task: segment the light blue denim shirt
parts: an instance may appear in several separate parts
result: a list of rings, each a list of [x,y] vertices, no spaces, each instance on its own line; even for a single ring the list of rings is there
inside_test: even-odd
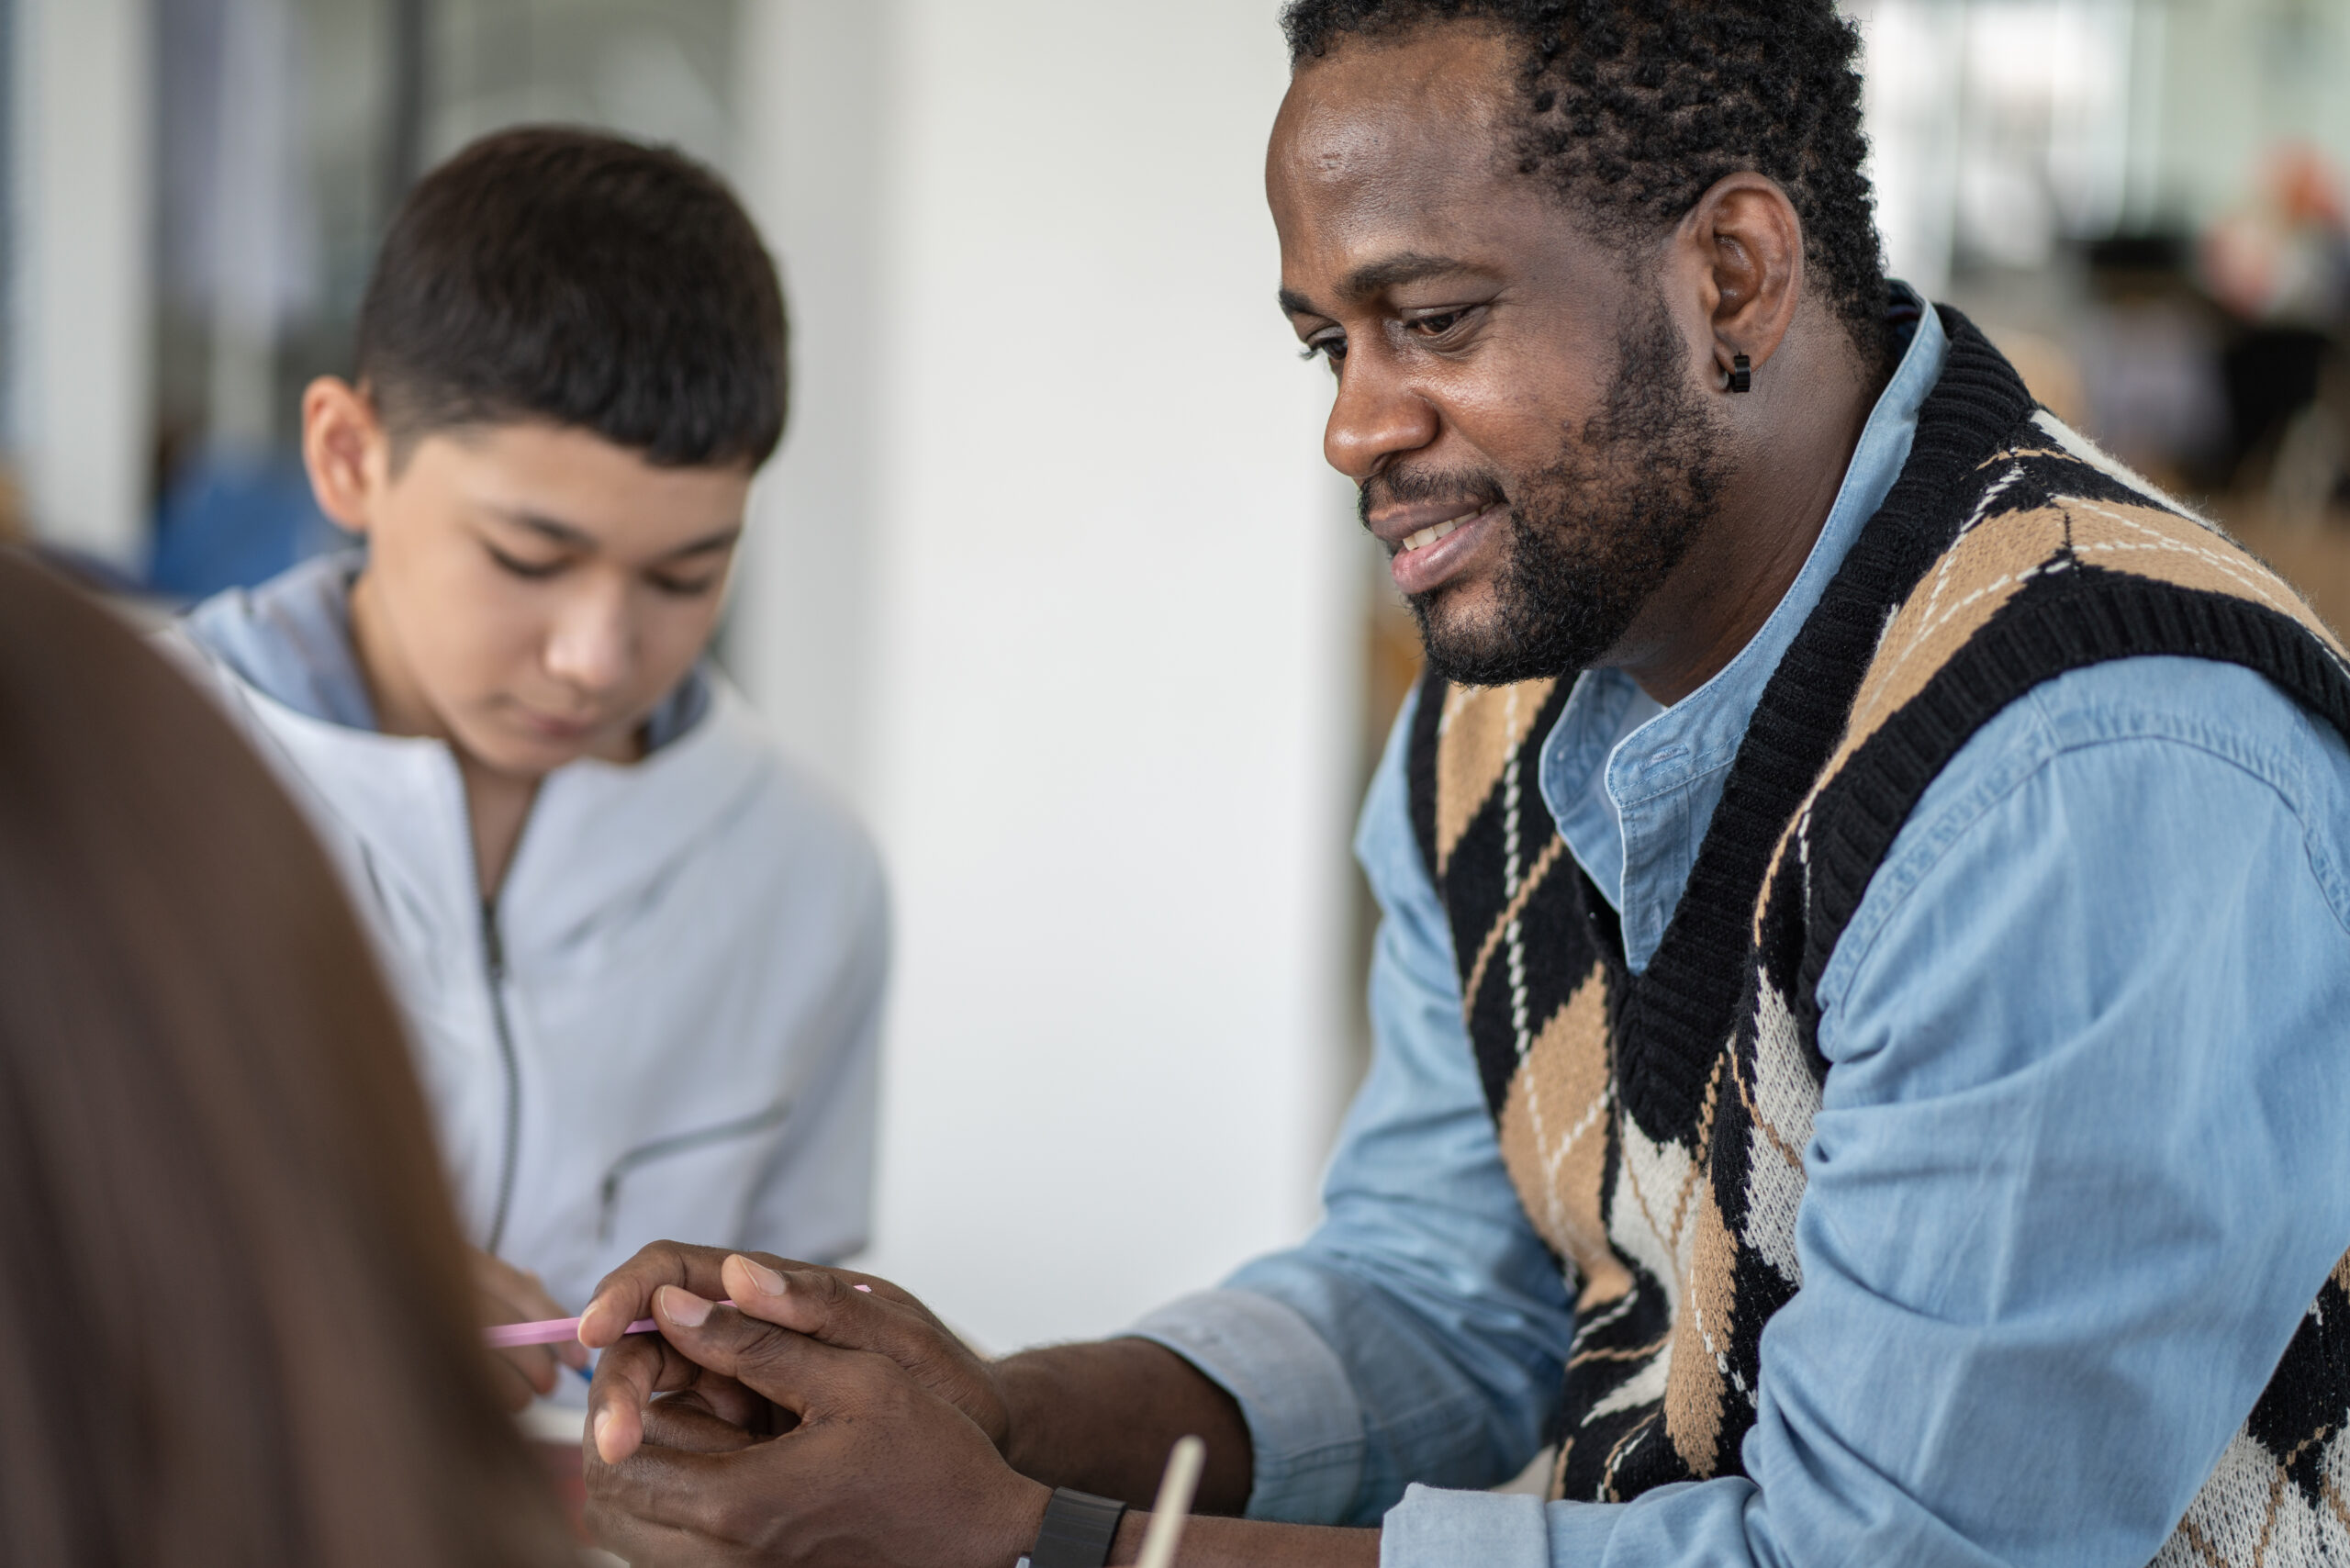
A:
[[[2090,666],[2041,686],[1981,729],[1929,789],[1883,864],[1822,977],[1820,1047],[1831,1064],[1796,1235],[1805,1287],[1764,1332],[1758,1417],[1741,1450],[1747,1476],[1664,1487],[1625,1504],[1551,1503],[1484,1492],[1529,1461],[1555,1413],[1572,1324],[1569,1286],[1526,1221],[1504,1169],[1463,1025],[1449,931],[1409,826],[1400,721],[1366,801],[1356,849],[1383,911],[1371,984],[1377,1051],[1326,1178],[1326,1219],[1308,1240],[1141,1323],[1239,1400],[1256,1447],[1252,1517],[1383,1526],[1389,1568],[1662,1568],[1668,1564],[2127,1565],[2151,1560],[2259,1394],[2326,1273],[2350,1247],[2350,748],[2258,676],[2214,663],[2151,657]],[[1577,859],[1620,909],[1628,957],[1644,966],[1679,896],[1735,751],[1774,667],[1899,469],[1944,348],[1929,312],[1868,423],[1812,558],[1764,630],[1708,685],[1665,711],[1610,671],[1584,675],[1543,749],[1542,793]]]

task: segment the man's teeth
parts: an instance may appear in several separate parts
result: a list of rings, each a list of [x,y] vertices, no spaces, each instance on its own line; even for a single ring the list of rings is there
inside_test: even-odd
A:
[[[1460,527],[1464,519],[1456,518],[1431,526],[1408,536],[1403,543],[1403,548],[1406,553],[1431,545],[1446,537]]]

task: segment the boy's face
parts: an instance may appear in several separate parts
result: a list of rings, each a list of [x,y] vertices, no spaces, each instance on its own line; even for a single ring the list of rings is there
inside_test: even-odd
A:
[[[699,657],[715,627],[752,478],[748,467],[665,468],[579,429],[526,422],[431,433],[416,440],[396,475],[389,465],[389,442],[362,393],[332,380],[314,386],[306,400],[306,455],[321,505],[337,522],[369,540],[369,560],[352,597],[354,638],[386,733],[436,734],[496,773],[532,778],[586,756],[632,761],[643,721]]]

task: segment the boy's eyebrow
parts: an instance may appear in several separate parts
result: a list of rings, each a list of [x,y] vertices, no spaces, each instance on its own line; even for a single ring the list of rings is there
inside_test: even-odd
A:
[[[736,523],[672,550],[663,558],[671,560],[686,558],[715,552],[731,546],[740,538],[743,525]]]
[[[587,531],[545,515],[520,510],[498,509],[498,515],[556,543],[574,549],[594,549],[599,542]],[[733,545],[743,531],[739,521],[665,553],[662,560],[677,560],[712,553]]]

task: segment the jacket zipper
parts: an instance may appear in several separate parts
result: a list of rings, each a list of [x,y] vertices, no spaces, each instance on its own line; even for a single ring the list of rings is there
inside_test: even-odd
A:
[[[750,1115],[647,1142],[622,1154],[608,1170],[600,1183],[599,1244],[610,1242],[619,1191],[624,1179],[640,1166],[706,1145],[756,1134],[782,1123],[791,1103],[788,1098]]]
[[[518,1057],[512,1040],[505,999],[506,962],[494,900],[485,900],[482,906],[484,955],[495,1031],[499,1049],[506,1087],[505,1130],[497,1201],[486,1250],[494,1255],[498,1251],[509,1219],[517,1175],[520,1111]]]

